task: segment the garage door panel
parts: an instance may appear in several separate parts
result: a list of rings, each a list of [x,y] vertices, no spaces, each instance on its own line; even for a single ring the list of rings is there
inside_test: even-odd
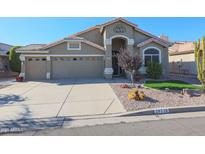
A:
[[[103,62],[102,58],[93,57],[87,58],[80,57],[78,58],[71,58],[67,59],[67,58],[64,59],[60,58],[52,60],[52,77],[53,79],[68,78],[91,78],[102,77],[103,75]]]
[[[46,59],[44,58],[28,58],[27,63],[26,74],[26,78],[29,80],[42,80],[46,79]]]

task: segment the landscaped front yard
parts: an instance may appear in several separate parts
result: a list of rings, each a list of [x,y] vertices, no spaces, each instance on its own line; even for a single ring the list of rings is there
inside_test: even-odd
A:
[[[194,85],[183,81],[177,80],[171,80],[161,81],[149,80],[143,85],[146,87],[152,88],[160,90],[165,90],[167,88],[171,90],[175,90],[190,89],[201,89],[201,87],[199,86]]]
[[[110,84],[113,89],[127,111],[131,111],[150,108],[165,107],[185,106],[205,104],[205,94],[200,92],[200,86],[193,85],[182,81],[169,80],[167,81],[152,81],[150,80],[138,89],[143,92],[146,96],[144,100],[129,100],[128,97],[128,92],[132,89],[130,88],[121,88],[121,84],[119,83],[114,83]],[[189,89],[193,89],[193,94],[193,95],[183,94],[181,89],[185,89],[183,88]],[[165,89],[169,87],[169,90]],[[146,88],[146,86],[148,87],[150,88]],[[194,94],[195,92],[197,95]]]

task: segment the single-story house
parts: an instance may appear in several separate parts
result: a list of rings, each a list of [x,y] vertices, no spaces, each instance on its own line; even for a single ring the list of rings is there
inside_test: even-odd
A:
[[[4,43],[0,43],[0,72],[2,73],[10,71],[9,70],[9,53],[8,55],[9,51],[9,49],[13,46]]]
[[[194,43],[192,42],[176,42],[170,47],[169,48],[169,61],[170,73],[175,74],[179,74],[196,77],[197,75],[197,69],[195,61],[194,48]]]
[[[94,78],[98,77],[100,78],[104,77],[108,79],[113,78],[111,77],[120,75],[124,72],[118,65],[117,59],[116,55],[121,47],[127,48],[132,54],[140,54],[143,62],[143,67],[139,70],[143,73],[144,72],[148,61],[155,61],[161,63],[163,66],[163,73],[166,77],[168,73],[168,48],[169,44],[168,42],[141,29],[135,24],[128,21],[123,18],[115,18],[117,19],[98,25],[64,38],[55,42],[48,44],[32,44],[18,49],[17,52],[22,54],[20,55],[21,65],[21,71],[20,76],[24,77],[27,80],[52,79],[75,78]]]

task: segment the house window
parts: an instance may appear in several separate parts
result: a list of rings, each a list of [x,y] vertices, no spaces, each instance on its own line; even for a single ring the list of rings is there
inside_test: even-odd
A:
[[[81,46],[80,42],[69,42],[68,44],[68,48],[66,49],[71,50],[81,50]]]
[[[144,66],[146,67],[150,61],[151,62],[161,63],[160,52],[160,50],[156,48],[149,48],[144,50],[144,56],[143,54],[144,60]]]

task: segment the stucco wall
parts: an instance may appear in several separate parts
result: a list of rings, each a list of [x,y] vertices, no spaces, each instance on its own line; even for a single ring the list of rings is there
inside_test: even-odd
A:
[[[81,43],[81,50],[77,50],[71,51],[73,50],[67,50],[67,43],[65,42],[63,43],[62,43],[58,45],[52,47],[48,49],[50,52],[50,54],[97,54],[104,55],[104,51],[101,50],[91,46],[84,43]]]
[[[136,44],[140,43],[150,38],[150,37],[141,33],[137,31],[134,31],[134,40]]]
[[[105,28],[104,34],[105,32],[106,34],[106,38],[108,39],[113,36],[117,35],[121,35],[120,34],[113,31],[113,30],[116,25],[120,25],[119,24],[124,26],[126,30],[122,35],[127,36],[129,38],[133,38],[133,27],[130,26],[124,23],[119,21],[119,22],[114,23],[106,27]]]
[[[197,70],[196,66],[195,61],[194,53],[191,53],[187,54],[175,55],[169,56],[170,70],[170,72],[176,73],[180,73],[179,70],[178,65],[177,67],[177,62],[181,62],[182,61],[181,69],[183,70],[184,69],[189,71],[189,74],[195,75],[197,74]]]
[[[82,37],[86,39],[99,45],[103,46],[103,37],[100,33],[100,29],[98,28],[95,29],[90,31],[89,31],[80,35],[78,35],[76,36]]]

